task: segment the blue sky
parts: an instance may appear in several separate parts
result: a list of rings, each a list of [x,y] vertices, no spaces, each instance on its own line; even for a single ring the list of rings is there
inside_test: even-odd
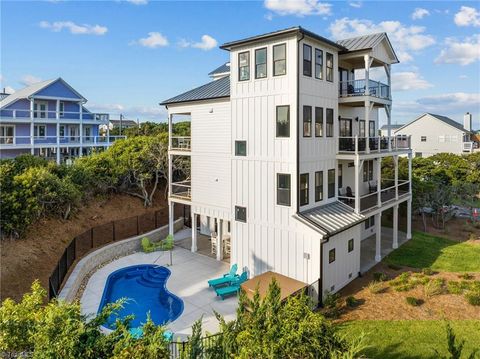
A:
[[[161,121],[165,119],[165,110],[157,106],[160,101],[207,82],[209,72],[228,59],[228,53],[218,48],[222,43],[254,35],[298,25],[329,38],[336,39],[374,32],[387,31],[402,62],[393,66],[393,122],[402,123],[412,119],[424,112],[445,114],[460,122],[464,112],[468,111],[474,114],[474,128],[480,128],[480,7],[478,2],[446,1],[399,2],[391,1],[331,1],[303,0],[291,1],[279,0],[220,2],[170,2],[141,0],[121,1],[1,1],[1,86],[11,89],[18,89],[33,81],[61,76],[89,100],[87,108],[117,114],[121,112],[133,119]]]

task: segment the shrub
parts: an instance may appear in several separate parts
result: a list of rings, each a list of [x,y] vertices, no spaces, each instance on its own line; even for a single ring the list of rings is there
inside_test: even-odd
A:
[[[359,302],[355,297],[351,295],[346,298],[346,305],[351,308],[355,307],[357,306]]]
[[[465,297],[468,303],[475,306],[480,306],[480,291],[472,290],[465,292]]]
[[[422,269],[422,273],[425,275],[430,276],[436,273],[431,269],[432,268],[427,267]]]
[[[323,302],[325,309],[324,313],[326,317],[331,318],[338,318],[339,314],[340,314],[339,301],[340,295],[337,293],[333,293],[327,292],[323,301]]]
[[[460,278],[466,280],[471,280],[475,277],[472,274],[468,273],[462,273],[464,274],[460,274],[459,277]]]
[[[418,306],[422,304],[423,303],[422,300],[414,297],[406,297],[406,303],[412,306]]]
[[[385,273],[381,272],[374,272],[373,275],[373,280],[379,282],[386,281],[388,280],[388,276]]]
[[[436,278],[426,283],[424,288],[425,296],[430,297],[442,294],[444,289],[444,284],[445,280],[442,278]]]
[[[386,288],[383,282],[381,282],[373,281],[369,283],[367,287],[370,293],[374,294],[378,294],[383,293],[386,289]]]

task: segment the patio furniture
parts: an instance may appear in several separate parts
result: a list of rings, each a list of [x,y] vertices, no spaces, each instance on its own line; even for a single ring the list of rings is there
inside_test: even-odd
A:
[[[233,280],[229,286],[218,288],[215,289],[217,296],[219,296],[224,300],[226,296],[232,295],[233,294],[237,294],[241,287],[241,284],[247,281],[248,279],[248,274],[245,270],[240,276],[240,277]]]
[[[224,248],[224,256],[230,257],[231,247],[231,243],[230,239],[231,239],[229,235],[225,236],[224,236],[223,240]]]
[[[209,280],[208,283],[209,287],[215,287],[223,285],[228,284],[233,280],[239,276],[236,273],[238,268],[238,264],[233,264],[231,268],[229,273],[225,274],[221,277]]]
[[[217,249],[217,233],[215,232],[211,232],[211,239],[210,237],[211,245],[211,253],[212,255],[216,255]]]

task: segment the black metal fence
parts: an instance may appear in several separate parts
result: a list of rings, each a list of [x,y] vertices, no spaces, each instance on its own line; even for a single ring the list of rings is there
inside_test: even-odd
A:
[[[221,341],[221,332],[216,334],[207,336],[201,338],[199,343],[195,345],[190,341],[174,341],[169,344],[170,356],[171,359],[186,358],[205,358],[220,359],[227,358],[226,354]]]
[[[143,234],[168,224],[168,209],[164,208],[159,210],[145,213],[144,214],[110,222],[90,228],[90,229],[73,238],[69,244],[65,249],[49,279],[49,299],[56,297],[68,272],[75,261],[83,257],[91,250],[113,242]],[[175,209],[175,220],[181,217],[185,217],[185,224],[188,224],[190,216],[190,210],[189,206],[176,204]]]

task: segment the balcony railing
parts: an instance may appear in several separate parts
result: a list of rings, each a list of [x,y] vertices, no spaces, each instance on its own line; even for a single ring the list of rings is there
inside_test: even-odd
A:
[[[369,80],[368,84],[368,94],[367,92],[366,79],[356,80],[344,81],[340,82],[339,87],[339,96],[342,97],[367,96],[367,95],[383,99],[390,99],[390,87],[383,83],[373,80]]]
[[[175,137],[171,137],[171,150],[190,151],[191,149],[191,137],[183,136],[173,136]]]
[[[169,196],[174,197],[182,199],[191,200],[191,181],[187,180],[186,181],[176,182],[175,182],[171,184],[172,188],[172,192]]]
[[[22,119],[24,120],[31,119],[32,115],[33,115],[34,120],[57,120],[55,119],[64,120],[78,120],[95,121],[105,123],[109,122],[109,114],[101,113],[92,113],[83,111],[82,113],[78,112],[68,111],[48,111],[38,110],[30,111],[32,110],[10,109],[2,109],[0,112],[0,117],[3,119]]]
[[[383,137],[385,136],[371,137],[360,137],[356,136],[350,137],[338,137],[338,152],[340,153],[359,154],[375,152],[386,152],[410,149],[411,141],[411,137],[400,135],[401,136]]]
[[[32,145],[32,139],[34,145],[44,144],[53,147],[57,146],[57,140],[58,136],[0,136],[0,144],[4,147],[11,147],[28,145]],[[126,138],[126,136],[82,136],[82,140],[83,145],[95,145],[97,144],[102,145],[112,143],[117,140]],[[80,136],[61,136],[58,141],[60,145],[76,144],[80,145]]]

